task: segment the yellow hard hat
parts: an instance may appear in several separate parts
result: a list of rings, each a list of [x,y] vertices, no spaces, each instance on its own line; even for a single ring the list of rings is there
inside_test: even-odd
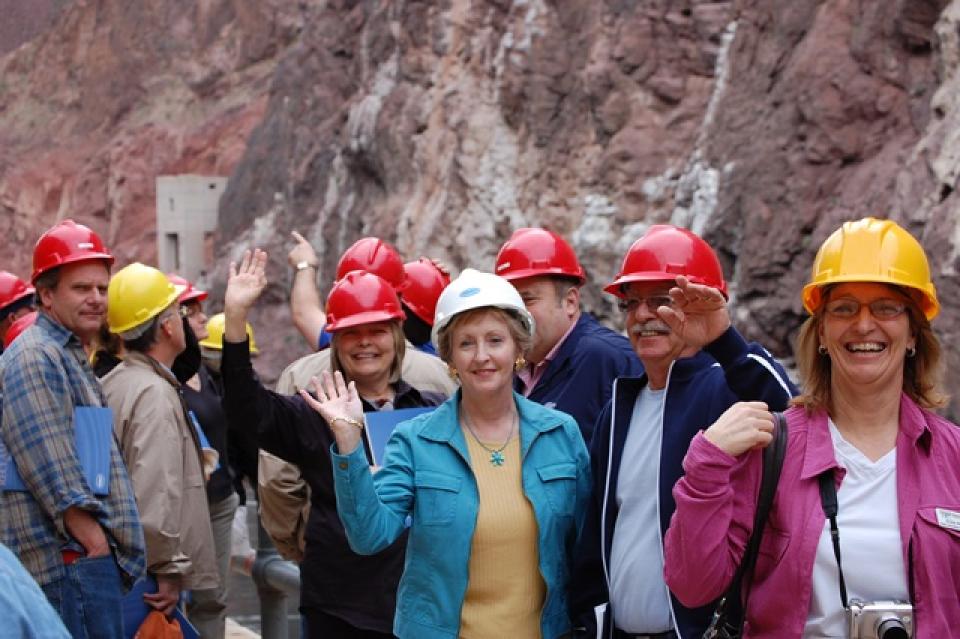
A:
[[[929,264],[923,248],[913,236],[893,221],[868,217],[860,220],[847,222],[827,238],[818,251],[813,265],[810,282],[803,289],[803,307],[811,314],[815,313],[822,303],[822,286],[846,282],[875,282],[905,287],[910,289],[927,319],[931,320],[940,312],[935,287],[931,280]]]
[[[158,315],[176,301],[182,290],[173,284],[161,270],[139,263],[132,263],[114,274],[110,280],[107,295],[107,320],[110,333],[121,334],[127,332],[147,322]]]
[[[208,336],[199,342],[200,346],[216,350],[222,350],[223,338],[225,327],[225,316],[222,312],[210,317],[206,325]],[[259,354],[254,337],[254,333],[251,325],[246,322],[246,332],[249,339],[249,349],[251,354]]]

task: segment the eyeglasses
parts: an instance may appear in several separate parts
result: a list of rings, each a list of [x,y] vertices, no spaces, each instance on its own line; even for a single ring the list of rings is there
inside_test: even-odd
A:
[[[654,311],[661,306],[673,307],[674,303],[673,298],[665,294],[631,298],[622,298],[618,300],[618,307],[621,312],[629,314],[635,312],[644,302],[649,310]]]
[[[825,312],[832,317],[839,319],[850,319],[859,315],[862,307],[867,305],[872,316],[879,320],[888,320],[897,318],[905,312],[907,307],[906,303],[891,299],[878,299],[866,304],[852,298],[842,298],[826,303]]]

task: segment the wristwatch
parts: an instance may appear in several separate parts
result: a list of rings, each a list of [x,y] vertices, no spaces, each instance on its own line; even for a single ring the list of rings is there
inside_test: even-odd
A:
[[[295,265],[295,271],[299,272],[308,268],[318,269],[318,265],[315,263],[306,260],[302,260]]]

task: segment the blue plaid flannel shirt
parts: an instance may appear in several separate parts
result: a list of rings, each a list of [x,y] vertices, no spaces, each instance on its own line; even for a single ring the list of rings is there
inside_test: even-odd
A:
[[[27,487],[27,492],[0,491],[0,540],[11,549],[40,584],[46,585],[63,577],[65,572],[60,551],[72,542],[64,527],[63,514],[69,507],[76,506],[91,513],[103,527],[127,587],[145,574],[145,545],[133,491],[116,441],[112,440],[109,496],[95,497],[86,482],[76,454],[73,415],[75,406],[106,406],[100,385],[88,363],[82,346],[74,334],[41,312],[35,324],[24,332],[0,358],[0,386],[2,407],[0,430],[3,444],[12,456]]]

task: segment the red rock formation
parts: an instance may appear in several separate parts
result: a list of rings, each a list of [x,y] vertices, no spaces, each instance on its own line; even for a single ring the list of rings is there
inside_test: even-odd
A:
[[[945,308],[938,324],[954,371],[960,363],[956,301],[958,139],[960,128],[960,0],[825,1],[634,2],[424,0],[311,2],[302,15],[282,2],[252,10],[224,0],[175,10],[156,0],[130,7],[116,3],[81,4],[62,15],[54,29],[0,60],[4,80],[12,73],[17,91],[0,93],[1,142],[0,181],[1,221],[19,245],[60,212],[79,212],[101,225],[126,255],[155,250],[147,228],[152,211],[150,171],[203,170],[232,176],[221,204],[221,255],[226,259],[252,243],[269,248],[274,283],[257,324],[267,375],[304,350],[285,315],[287,231],[297,228],[322,252],[321,282],[329,284],[339,252],[361,234],[383,235],[410,257],[428,253],[456,266],[491,268],[496,249],[517,225],[549,225],[572,238],[596,285],[611,277],[625,249],[651,223],[667,221],[691,226],[718,247],[733,285],[737,326],[784,357],[803,317],[798,297],[817,246],[842,220],[869,214],[894,217],[915,231],[929,249]],[[590,308],[612,317],[610,302],[592,285],[584,295]]]
[[[65,2],[36,3],[32,13],[20,8],[23,29],[50,20],[53,25],[0,59],[0,241],[6,249],[4,268],[28,274],[31,246],[42,229],[69,215],[101,231],[121,261],[155,260],[155,177],[162,174],[194,173],[229,175],[243,154],[250,131],[263,119],[269,80],[280,54],[295,38],[302,24],[306,2],[296,5],[279,0],[253,3],[227,0],[204,2],[157,0],[131,3],[112,0],[77,1],[65,6]]]

